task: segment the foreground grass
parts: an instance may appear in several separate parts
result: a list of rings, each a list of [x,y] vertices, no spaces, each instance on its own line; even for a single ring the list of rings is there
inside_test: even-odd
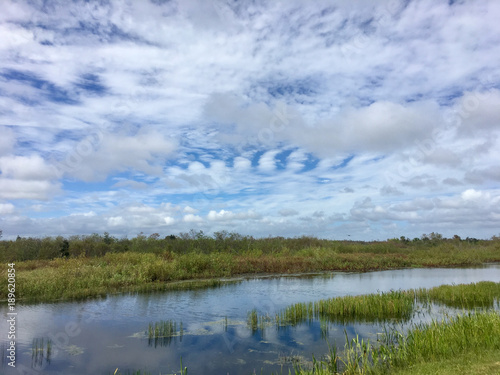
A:
[[[426,363],[420,363],[406,368],[395,371],[391,374],[398,375],[426,375],[430,374],[443,375],[447,375],[466,374],[473,375],[500,374],[500,350],[487,350],[474,353],[467,352],[460,355],[460,356],[439,361],[433,361]]]
[[[439,374],[461,368],[467,371],[454,373],[470,373],[467,365],[471,364],[477,373],[493,373],[491,372],[479,372],[488,369],[498,369],[500,357],[500,315],[496,312],[484,312],[475,314],[471,313],[451,317],[441,322],[433,321],[432,323],[416,325],[404,336],[396,332],[387,336],[384,342],[377,346],[372,346],[369,341],[363,341],[356,338],[346,344],[345,351],[339,356],[335,350],[331,350],[330,359],[321,361],[315,361],[313,370],[295,369],[295,375],[308,375],[312,374],[325,375],[342,373],[349,374]],[[482,355],[486,363],[479,361]]]
[[[486,262],[500,262],[500,252],[495,246],[457,247],[447,244],[426,249],[401,250],[397,254],[392,247],[390,252],[384,252],[384,248],[380,246],[367,245],[374,253],[367,252],[359,248],[359,244],[354,244],[350,250],[355,252],[349,253],[346,249],[313,247],[291,252],[286,248],[271,254],[251,251],[241,254],[235,254],[222,252],[177,254],[167,250],[156,253],[127,252],[119,253],[107,253],[103,256],[93,257],[80,256],[73,258],[59,258],[51,260],[32,260],[16,262],[16,292],[18,300],[31,301],[49,301],[78,299],[101,296],[112,293],[154,291],[223,285],[218,279],[247,274],[272,273],[291,273],[325,271],[357,271],[382,270],[412,267],[443,267],[480,265]],[[7,278],[0,278],[0,300],[5,302],[7,297]],[[175,281],[206,279],[192,284],[174,284]]]

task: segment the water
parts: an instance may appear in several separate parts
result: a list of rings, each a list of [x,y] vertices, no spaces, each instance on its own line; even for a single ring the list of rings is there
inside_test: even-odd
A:
[[[279,310],[293,303],[314,301],[339,296],[374,293],[394,289],[427,288],[440,285],[489,281],[500,282],[500,265],[488,265],[481,268],[447,269],[412,269],[359,273],[328,273],[317,275],[247,279],[215,289],[113,296],[103,299],[80,302],[28,305],[17,305],[16,346],[16,369],[10,368],[3,354],[1,371],[6,374],[112,374],[117,367],[123,373],[135,370],[149,371],[152,375],[180,373],[180,358],[190,374],[216,375],[225,374],[237,375],[257,373],[270,374],[277,371],[284,365],[286,370],[292,361],[299,360],[305,364],[312,359],[312,354],[319,356],[327,351],[326,337],[331,344],[344,345],[344,329],[350,337],[357,335],[374,340],[383,329],[382,324],[322,324],[315,322],[278,330],[273,326],[254,333],[246,325],[248,312],[255,308],[259,313],[272,315]],[[184,334],[166,341],[150,342],[145,334],[149,323],[169,319],[183,324]],[[2,305],[0,327],[2,351],[6,352],[8,325],[7,309]],[[52,339],[51,352],[32,352],[33,340]]]

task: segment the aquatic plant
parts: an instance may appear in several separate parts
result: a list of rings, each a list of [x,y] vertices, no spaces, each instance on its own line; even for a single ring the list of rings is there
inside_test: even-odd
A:
[[[162,346],[169,345],[173,337],[177,337],[178,336],[182,339],[184,332],[182,320],[179,325],[179,330],[177,327],[177,322],[170,320],[163,320],[158,322],[153,323],[149,323],[148,328],[146,332],[148,337],[148,343],[151,347],[154,344],[155,347],[159,345]]]
[[[276,314],[275,319],[277,327],[292,326],[305,322],[311,322],[315,319],[321,319],[325,321],[347,323],[345,322],[362,321],[379,322],[391,319],[397,321],[406,321],[410,319],[414,309],[414,295],[413,291],[391,291],[391,292],[367,295],[338,297],[307,303],[298,303],[287,307]]]
[[[32,342],[32,367],[41,367],[45,361],[50,364],[52,352],[52,341],[49,339],[45,340],[44,338],[34,338]]]
[[[263,333],[264,333],[265,326],[266,327],[272,323],[273,319],[268,315],[259,315],[256,309],[254,309],[248,313],[247,320],[247,326],[251,329],[252,333],[254,333],[259,330]],[[227,330],[227,325],[226,328]]]

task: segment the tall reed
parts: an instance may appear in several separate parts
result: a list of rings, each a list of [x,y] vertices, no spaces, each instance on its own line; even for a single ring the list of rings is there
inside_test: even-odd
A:
[[[162,346],[168,346],[171,342],[173,338],[179,336],[181,341],[184,333],[183,324],[181,320],[178,330],[177,323],[172,320],[163,320],[158,322],[153,323],[149,323],[147,331],[148,339],[148,343],[151,347],[154,344],[155,347],[159,345]]]

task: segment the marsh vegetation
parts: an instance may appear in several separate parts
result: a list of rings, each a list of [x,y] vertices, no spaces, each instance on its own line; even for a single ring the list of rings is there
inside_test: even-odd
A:
[[[263,329],[271,322],[275,323],[276,328],[291,326],[315,320],[344,324],[351,323],[368,322],[373,323],[390,321],[394,323],[408,322],[413,315],[418,304],[425,307],[433,303],[463,309],[482,308],[484,309],[498,307],[500,299],[500,283],[490,282],[480,282],[476,283],[452,285],[444,285],[428,289],[424,288],[394,291],[383,293],[363,295],[338,297],[306,303],[296,303],[285,308],[276,313],[274,317],[270,317],[269,314],[259,315],[255,309],[250,312],[248,318],[248,325],[254,330]]]

